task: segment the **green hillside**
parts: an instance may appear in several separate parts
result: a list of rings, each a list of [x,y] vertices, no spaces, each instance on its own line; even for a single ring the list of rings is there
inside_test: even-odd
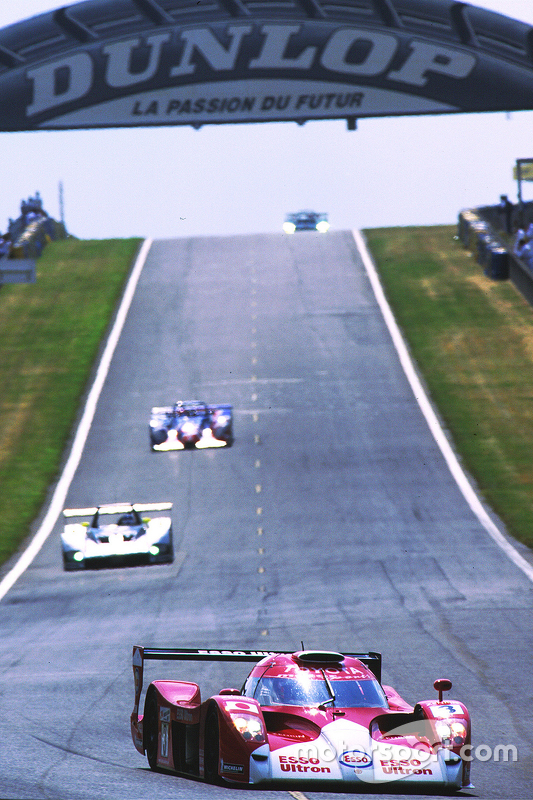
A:
[[[533,368],[533,310],[510,282],[495,282],[485,277],[480,266],[455,238],[456,228],[450,225],[424,228],[373,229],[365,232],[388,298],[434,401],[451,434],[465,466],[474,477],[487,501],[506,523],[510,532],[524,543],[533,546],[533,410],[531,380]]]
[[[80,241],[71,238],[48,244],[37,264],[37,283],[0,286],[0,522],[0,565],[13,553],[27,534],[45,499],[48,487],[55,478],[99,347],[115,308],[141,240]]]

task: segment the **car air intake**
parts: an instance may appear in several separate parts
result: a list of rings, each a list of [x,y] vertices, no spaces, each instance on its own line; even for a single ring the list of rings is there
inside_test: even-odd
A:
[[[332,664],[330,663],[339,664],[344,660],[344,655],[336,652],[324,651],[312,651],[302,651],[296,654],[295,654],[298,661],[305,663],[324,664]]]

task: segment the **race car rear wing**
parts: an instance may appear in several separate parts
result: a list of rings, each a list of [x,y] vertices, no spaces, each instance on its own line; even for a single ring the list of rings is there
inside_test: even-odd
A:
[[[193,411],[204,411],[210,413],[223,410],[232,411],[232,405],[227,403],[211,404],[213,403],[208,404],[197,401],[187,401],[180,404],[179,408],[186,414]],[[158,406],[154,406],[151,410],[152,415],[165,414],[169,414],[176,410],[176,405]]]
[[[211,661],[221,661],[241,663],[257,663],[267,656],[288,652],[285,650],[272,650],[268,651],[252,650],[220,650],[177,648],[155,648],[139,646],[134,646],[132,660],[135,688],[135,703],[132,717],[137,717],[143,684],[144,660]],[[370,651],[366,653],[343,653],[345,657],[357,658],[371,670],[381,684],[381,653]]]
[[[66,518],[75,517],[93,516],[98,512],[101,514],[117,514],[128,513],[132,511],[141,512],[153,512],[171,510],[173,505],[170,501],[162,503],[131,504],[125,503],[108,504],[95,507],[64,509],[63,514]]]

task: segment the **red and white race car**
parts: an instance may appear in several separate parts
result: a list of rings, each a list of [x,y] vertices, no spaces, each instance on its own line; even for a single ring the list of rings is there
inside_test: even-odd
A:
[[[386,785],[397,782],[415,789],[455,791],[470,785],[471,731],[469,712],[461,702],[443,700],[442,693],[451,689],[451,680],[441,679],[434,682],[439,698],[418,702],[414,707],[405,702],[392,687],[381,685],[381,655],[375,652],[342,654],[334,652],[304,650],[292,653],[269,653],[262,651],[225,651],[133,647],[135,703],[131,719],[131,732],[136,749],[147,756],[150,768],[201,778],[213,783],[256,784],[267,782],[300,783],[330,781],[353,785]],[[143,714],[139,714],[144,666],[147,659],[250,662],[256,663],[241,689],[226,689],[202,702],[198,684],[179,680],[156,680],[148,685]]]

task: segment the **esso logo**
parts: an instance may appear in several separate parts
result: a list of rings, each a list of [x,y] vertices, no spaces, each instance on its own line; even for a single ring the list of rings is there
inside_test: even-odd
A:
[[[344,751],[340,757],[339,762],[345,766],[352,768],[359,768],[357,769],[372,767],[372,758],[366,752],[358,750]]]

